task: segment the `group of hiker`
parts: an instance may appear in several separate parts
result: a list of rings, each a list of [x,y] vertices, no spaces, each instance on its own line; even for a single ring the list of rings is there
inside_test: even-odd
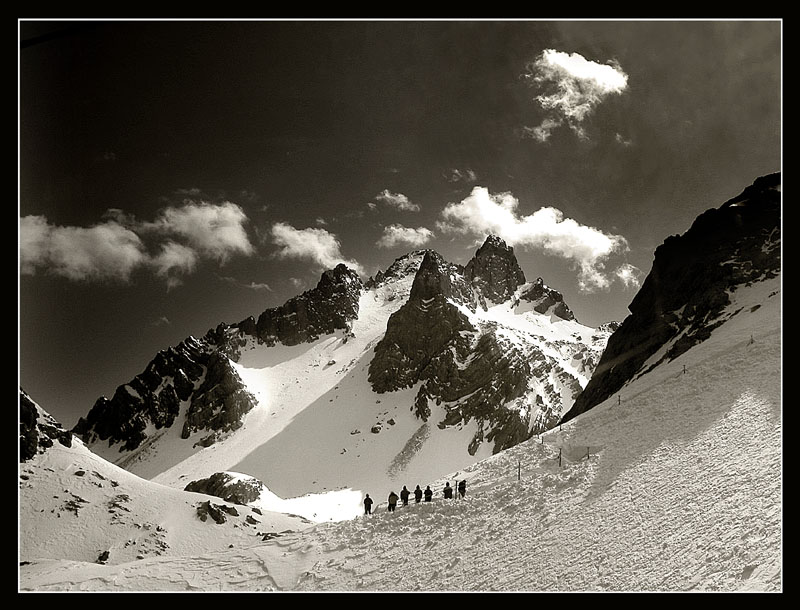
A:
[[[394,512],[399,501],[401,501],[403,506],[408,506],[411,493],[404,484],[399,496],[393,491],[388,495],[388,512]],[[413,492],[415,503],[419,503],[424,498],[424,502],[431,502],[433,497],[433,492],[428,484],[424,492],[418,484]],[[367,493],[363,502],[364,503],[365,515],[371,514],[372,510],[373,501]],[[453,489],[448,481],[442,491],[444,499],[453,499]],[[464,499],[466,492],[466,480],[460,480],[457,485],[458,495]]]

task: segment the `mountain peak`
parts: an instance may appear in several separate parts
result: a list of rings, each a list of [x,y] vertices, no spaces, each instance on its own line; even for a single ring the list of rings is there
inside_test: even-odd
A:
[[[512,247],[507,245],[505,241],[495,235],[489,235],[465,268],[465,274],[471,285],[487,299],[496,303],[504,302],[513,296],[518,286],[526,283],[525,275],[518,263]]]

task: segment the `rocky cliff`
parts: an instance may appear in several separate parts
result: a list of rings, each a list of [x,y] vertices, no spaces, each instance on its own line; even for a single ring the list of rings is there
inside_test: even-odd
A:
[[[563,419],[568,421],[615,394],[625,383],[646,371],[644,365],[659,349],[664,353],[648,369],[663,361],[674,359],[694,345],[706,339],[717,326],[724,322],[723,311],[730,302],[729,291],[734,287],[781,274],[781,214],[780,173],[775,173],[758,179],[738,196],[700,215],[685,234],[668,237],[655,251],[652,269],[629,307],[630,314],[611,337],[592,378]]]

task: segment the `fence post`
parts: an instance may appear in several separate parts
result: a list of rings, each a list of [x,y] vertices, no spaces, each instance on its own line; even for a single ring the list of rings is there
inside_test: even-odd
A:
[[[518,461],[518,481],[522,480],[521,479],[521,461]]]
[[[559,448],[559,467],[561,467],[562,463],[562,450],[563,449]]]

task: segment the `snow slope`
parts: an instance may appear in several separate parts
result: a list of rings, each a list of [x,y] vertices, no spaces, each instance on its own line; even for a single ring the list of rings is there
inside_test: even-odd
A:
[[[39,519],[33,531],[21,531],[19,587],[22,591],[622,591],[743,591],[778,592],[783,589],[781,286],[779,278],[737,290],[730,311],[741,309],[702,343],[628,384],[615,396],[564,425],[541,436],[428,483],[437,492],[434,501],[385,511],[385,494],[369,492],[379,503],[373,515],[300,526],[271,539],[231,538],[205,548],[196,536],[173,544],[165,553],[113,565],[92,564],[94,551],[75,555],[93,534],[96,524],[69,513],[58,519]],[[34,482],[21,480],[21,513],[54,504],[44,476]],[[443,500],[440,492],[445,481],[468,480],[467,496],[462,500]],[[71,532],[60,544],[66,557],[46,543],[68,520]],[[337,346],[319,344],[320,357]],[[375,411],[391,413],[391,405],[380,404]],[[211,532],[221,531],[215,523],[202,523]],[[320,389],[320,410],[329,390]]]
[[[221,471],[257,478],[269,489],[259,506],[265,510],[289,511],[315,521],[347,519],[359,515],[364,492],[380,498],[407,485],[422,485],[491,455],[492,445],[484,442],[475,455],[468,453],[469,443],[478,430],[476,423],[441,429],[435,424],[445,418],[445,405],[431,405],[432,412],[426,424],[410,411],[419,387],[376,395],[367,378],[375,346],[385,333],[388,318],[406,302],[422,255],[409,257],[408,271],[362,293],[359,303],[359,313],[349,332],[342,331],[302,345],[266,347],[251,340],[233,366],[258,403],[246,416],[242,427],[214,445],[196,450],[192,439],[180,442],[177,429],[159,432],[160,437],[119,464],[137,475],[177,489]],[[510,302],[475,312],[462,308],[475,325],[494,321],[508,342],[541,346],[546,357],[559,362],[584,385],[588,380],[577,362],[573,371],[569,360],[577,342],[591,346],[598,358],[609,335],[583,325],[512,306]],[[114,448],[99,446],[96,451],[108,460],[120,459]],[[560,380],[546,378],[531,383],[561,385]],[[562,389],[566,411],[574,397]]]

